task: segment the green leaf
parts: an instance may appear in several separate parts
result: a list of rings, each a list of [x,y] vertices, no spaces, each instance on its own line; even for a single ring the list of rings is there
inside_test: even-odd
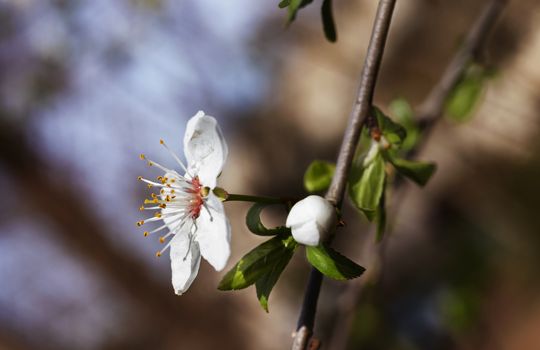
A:
[[[383,192],[381,196],[377,210],[375,214],[376,230],[376,241],[379,242],[381,241],[384,235],[386,228],[386,210],[385,201],[386,194],[385,196],[386,180],[383,188]]]
[[[465,121],[470,117],[482,90],[482,85],[483,81],[480,79],[465,79],[453,91],[446,105],[446,110],[450,118],[456,121]]]
[[[328,41],[333,42],[337,42],[337,35],[332,10],[332,0],[324,0],[321,9],[321,13],[323,25],[324,34]]]
[[[331,248],[324,245],[320,245],[318,246],[306,246],[306,253],[308,261],[318,270],[326,276],[333,279],[340,280],[349,280],[360,276],[365,270],[365,269],[342,255]]]
[[[406,130],[399,124],[394,122],[379,109],[373,105],[372,109],[377,121],[378,126],[382,134],[389,143],[399,148],[407,135]]]
[[[294,253],[296,246],[295,244],[293,249],[287,249],[279,259],[274,263],[272,267],[267,274],[263,275],[260,279],[256,281],[256,289],[257,297],[262,308],[267,312],[269,312],[268,307],[268,302],[269,296],[274,286],[278,280],[281,274],[285,268],[288,264]]]
[[[304,175],[304,186],[309,193],[317,192],[326,190],[330,185],[333,176],[335,171],[335,164],[324,161],[318,160],[314,160],[308,167]]]
[[[420,133],[417,125],[414,119],[414,113],[412,108],[405,98],[399,98],[392,101],[389,106],[389,109],[398,122],[405,128],[406,132],[406,137],[403,141],[401,147],[402,151],[408,151],[414,148],[418,141],[420,137]]]
[[[355,206],[363,212],[371,222],[379,205],[384,188],[384,184],[386,175],[385,170],[385,163],[380,151],[375,156],[366,166],[365,162],[360,159],[356,161],[349,178],[349,195]]]
[[[264,236],[269,236],[276,235],[281,233],[286,234],[291,231],[287,228],[282,226],[271,229],[266,228],[262,223],[260,216],[263,209],[270,205],[265,203],[255,203],[248,211],[246,217],[246,225],[251,232],[257,235]]]
[[[490,70],[476,64],[471,63],[469,67],[465,72],[450,94],[446,102],[446,112],[448,117],[454,121],[461,122],[468,120],[471,116],[484,90],[485,82],[487,79],[493,76],[492,70]]]
[[[283,0],[279,3],[278,7],[279,5],[279,8],[284,8],[290,5],[290,0]]]
[[[296,17],[296,15],[299,9],[306,6],[312,2],[314,0],[291,0],[289,1],[288,10],[289,14],[287,19],[288,23],[291,23]]]
[[[284,255],[291,254],[287,251],[295,249],[297,245],[292,236],[284,237],[280,235],[273,238],[263,243],[252,250],[248,253],[226,274],[218,285],[218,289],[223,290],[234,290],[246,288],[270,272],[277,263],[282,260]]]
[[[388,158],[398,172],[402,175],[408,178],[416,183],[421,186],[424,186],[429,180],[435,171],[436,169],[436,163],[426,162],[411,161],[397,158]]]

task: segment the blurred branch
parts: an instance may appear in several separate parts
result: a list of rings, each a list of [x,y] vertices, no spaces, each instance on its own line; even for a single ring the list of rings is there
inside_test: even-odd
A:
[[[160,347],[159,341],[166,342],[168,337],[182,329],[186,332],[198,332],[202,345],[210,347],[218,347],[223,339],[218,336],[207,337],[208,320],[201,317],[186,317],[191,306],[175,296],[170,286],[166,285],[155,278],[142,261],[119,249],[119,245],[113,245],[111,237],[121,237],[117,232],[108,231],[99,218],[94,216],[94,212],[81,198],[80,194],[69,187],[69,182],[62,178],[62,171],[55,170],[55,178],[51,178],[45,169],[50,166],[50,162],[45,162],[29,144],[22,130],[2,120],[0,114],[0,166],[16,185],[27,203],[38,213],[45,216],[57,225],[52,233],[59,235],[59,241],[67,246],[70,252],[83,258],[96,268],[100,276],[106,277],[111,283],[133,299],[137,315],[141,317],[140,321],[146,328],[145,333],[138,336],[149,336],[156,347]],[[204,305],[196,312],[204,314],[218,308],[222,309],[227,306],[215,299],[200,304]],[[236,326],[233,322],[222,322],[222,334],[232,333]],[[243,340],[234,338],[240,349]]]
[[[492,0],[485,7],[471,28],[462,47],[454,56],[438,82],[432,89],[417,111],[417,121],[422,132],[422,137],[418,145],[407,154],[407,158],[412,158],[425,147],[426,142],[433,127],[441,118],[444,114],[444,109],[447,98],[458,83],[468,64],[478,56],[490,33],[508,0]],[[368,270],[369,275],[348,285],[338,304],[338,314],[332,334],[329,349],[342,349],[346,348],[346,343],[356,309],[365,287],[379,279],[384,263],[384,252],[387,241],[385,240],[379,246],[377,261],[375,267]],[[399,206],[404,196],[403,192],[395,196],[395,206]],[[402,181],[395,181],[394,190],[401,188]]]
[[[339,153],[334,176],[329,189],[326,195],[326,199],[341,207],[346,186],[347,178],[362,128],[368,116],[372,103],[375,87],[396,0],[381,0],[379,3],[364,65],[361,75],[358,94],[349,118],[349,123],[346,130]],[[312,336],[318,298],[323,278],[320,272],[312,267],[304,296],[303,303],[297,326],[297,330],[292,348],[294,350],[305,349],[309,344],[309,338]]]
[[[482,47],[495,23],[507,2],[507,0],[492,0],[486,6],[473,25],[459,51],[453,57],[446,69],[441,78],[418,109],[417,120],[423,129],[429,128],[439,119],[443,112],[444,106],[449,95],[461,78],[468,63],[476,59],[481,51]]]

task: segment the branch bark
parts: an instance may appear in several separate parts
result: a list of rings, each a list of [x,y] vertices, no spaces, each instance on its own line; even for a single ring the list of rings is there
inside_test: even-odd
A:
[[[489,35],[506,4],[508,0],[491,0],[485,7],[471,28],[462,47],[453,57],[438,82],[433,88],[417,110],[417,121],[422,132],[422,138],[419,144],[406,155],[408,159],[412,158],[425,147],[426,142],[433,127],[443,115],[446,101],[449,95],[458,83],[470,62],[477,59]],[[384,265],[384,248],[386,242],[382,242],[379,250],[377,267],[373,269],[370,278],[364,278],[349,285],[341,297],[342,301],[338,305],[338,315],[330,343],[330,349],[344,349],[353,319],[353,315],[366,283],[379,279]],[[400,200],[404,198],[404,193],[396,195],[396,206],[399,205]],[[401,186],[402,181],[395,181],[394,190]]]
[[[341,206],[346,186],[347,178],[362,128],[367,119],[371,107],[378,74],[382,59],[396,0],[381,0],[379,3],[364,65],[361,75],[359,91],[351,112],[348,125],[342,143],[338,157],[335,174],[329,189],[326,194],[325,198],[339,207]],[[312,268],[304,296],[303,303],[297,326],[297,330],[292,348],[294,350],[302,350],[309,346],[309,341],[313,331],[319,293],[323,279],[322,274],[317,270]]]

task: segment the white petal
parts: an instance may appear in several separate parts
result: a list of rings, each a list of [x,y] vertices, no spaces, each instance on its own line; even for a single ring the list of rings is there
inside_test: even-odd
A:
[[[318,245],[321,239],[325,239],[327,235],[335,224],[336,218],[336,214],[334,206],[327,200],[319,196],[312,195],[296,203],[291,209],[286,221],[286,226],[291,228],[292,234],[296,241],[306,245]]]
[[[184,138],[184,151],[188,164],[189,170],[197,174],[203,185],[214,189],[216,184],[216,180],[222,169],[228,154],[228,148],[219,126],[213,117],[205,115],[203,111],[200,111],[188,121]]]
[[[316,246],[319,244],[321,235],[321,229],[315,221],[310,221],[300,225],[292,227],[292,233],[293,237],[298,243],[310,246]]]
[[[197,275],[200,263],[200,251],[197,242],[193,242],[189,243],[190,237],[186,234],[177,234],[172,239],[170,247],[170,252],[172,276],[172,283],[174,290],[177,295],[182,295],[190,286]]]
[[[201,213],[197,221],[196,241],[199,243],[202,256],[218,271],[222,270],[225,266],[229,258],[231,250],[230,247],[230,241],[231,231],[229,222],[225,214],[222,202],[212,193],[210,192],[205,206],[210,210],[210,215],[207,209],[202,208]]]

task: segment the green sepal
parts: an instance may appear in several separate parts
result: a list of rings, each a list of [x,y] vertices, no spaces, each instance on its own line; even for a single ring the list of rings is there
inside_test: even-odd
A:
[[[298,246],[292,236],[287,236],[279,235],[263,243],[252,250],[239,260],[237,264],[229,271],[225,275],[218,286],[218,290],[236,290],[245,288],[255,283],[261,278],[270,273],[274,266],[282,260],[284,255],[290,254],[289,250],[293,250]]]
[[[349,280],[360,276],[365,270],[365,269],[326,245],[322,244],[317,246],[306,246],[306,255],[309,263],[327,277],[337,280]]]
[[[216,197],[222,201],[226,201],[229,195],[227,191],[224,189],[220,187],[215,187],[212,191]]]
[[[430,162],[426,162],[412,161],[398,158],[388,157],[388,158],[391,163],[400,174],[408,178],[416,183],[421,186],[425,186],[429,180],[436,170],[437,167],[435,163]]]
[[[373,106],[372,109],[373,113],[376,118],[378,127],[384,137],[390,144],[399,148],[406,137],[407,133],[404,127],[397,123],[393,121],[387,116],[377,107]]]
[[[354,205],[365,214],[369,221],[373,220],[381,198],[383,193],[386,174],[385,169],[385,162],[379,150],[374,158],[366,164],[365,159],[359,158],[353,164],[349,178],[349,195]]]
[[[307,191],[311,193],[325,191],[330,186],[335,170],[335,164],[329,162],[318,160],[314,160],[308,167],[304,175],[304,186]]]
[[[290,233],[290,229],[283,226],[278,227],[270,229],[266,228],[263,224],[260,217],[262,210],[271,204],[263,203],[255,203],[248,211],[246,215],[246,225],[250,232],[260,236],[270,236],[280,234],[286,234]]]
[[[272,266],[268,273],[264,275],[259,279],[255,282],[257,297],[262,308],[267,312],[269,312],[268,306],[268,302],[270,294],[272,290],[279,278],[281,274],[285,268],[288,264],[293,255],[297,245],[289,245],[288,247],[281,256]]]

